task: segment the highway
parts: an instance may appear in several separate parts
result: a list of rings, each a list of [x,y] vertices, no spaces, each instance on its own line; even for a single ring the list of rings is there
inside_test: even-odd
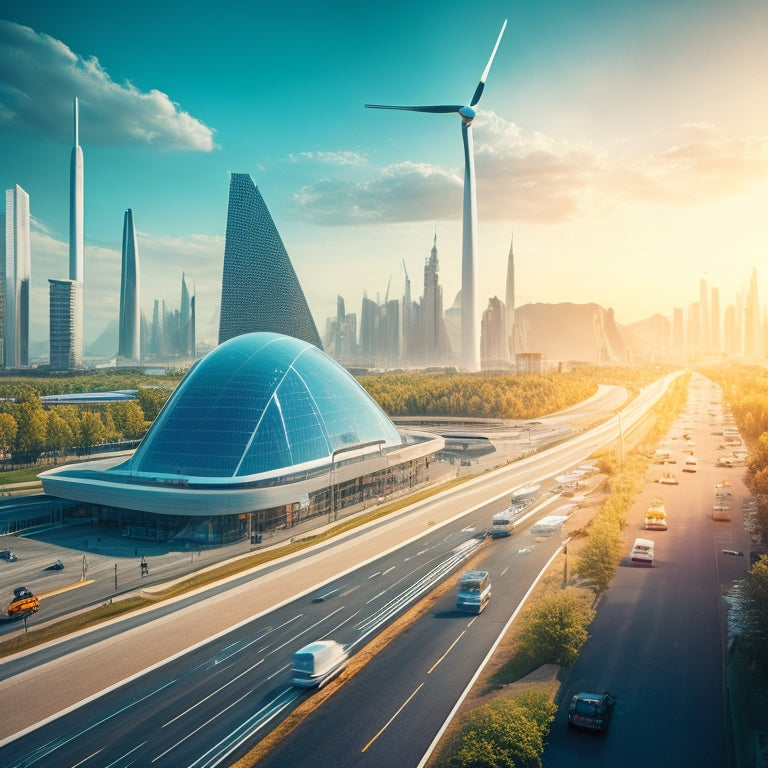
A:
[[[3,722],[0,762],[4,765],[98,765],[117,764],[218,765],[254,743],[304,695],[286,684],[291,653],[307,641],[329,636],[356,648],[483,545],[499,559],[492,567],[499,584],[487,612],[465,629],[475,640],[514,611],[518,593],[560,543],[555,539],[511,559],[510,540],[481,544],[474,531],[487,527],[492,513],[501,509],[511,490],[524,482],[548,478],[581,461],[597,447],[616,438],[615,420],[546,452],[498,470],[324,546],[232,581],[228,586],[185,598],[0,664],[0,692],[5,700],[25,702]],[[647,389],[622,416],[626,432],[663,391],[663,384]],[[460,689],[471,662],[459,674],[452,656],[450,664],[438,664],[445,684]],[[467,620],[445,608],[446,641]],[[452,693],[439,696],[450,703]]]
[[[710,768],[727,768],[733,765],[723,674],[723,662],[728,644],[724,616],[728,609],[723,597],[736,579],[743,578],[749,565],[750,536],[741,510],[750,495],[743,482],[743,467],[722,468],[715,465],[718,456],[728,452],[717,447],[722,441],[723,409],[719,388],[695,374],[691,382],[689,403],[672,428],[667,443],[678,463],[664,467],[653,465],[625,532],[627,552],[636,535],[654,540],[657,558],[653,568],[635,568],[625,559],[598,610],[590,635],[562,693],[562,704],[552,728],[544,756],[544,768],[570,768],[619,765],[632,768],[654,764]],[[566,707],[569,696],[581,690],[610,690],[618,700],[606,737],[571,731],[566,726]],[[668,531],[643,531],[640,526],[645,509],[654,496],[663,497],[669,523]],[[733,516],[730,523],[712,520],[716,483],[730,482],[728,501]],[[683,450],[689,445],[681,434],[691,431],[697,463],[696,473],[682,472]],[[654,482],[665,469],[675,472],[680,485],[660,485]]]

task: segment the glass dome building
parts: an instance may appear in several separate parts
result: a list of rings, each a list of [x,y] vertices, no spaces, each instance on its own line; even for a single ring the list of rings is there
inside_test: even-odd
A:
[[[402,444],[396,427],[353,377],[315,346],[295,338],[271,333],[244,334],[225,342],[196,364],[177,388],[130,462],[130,474],[149,475],[165,474],[212,478],[239,478],[327,463],[336,451],[367,444],[392,448]]]
[[[337,515],[339,510],[426,480],[429,461],[444,445],[444,439],[428,433],[401,432],[352,376],[317,347],[302,340],[274,333],[251,333],[231,338],[196,363],[181,381],[131,458],[95,460],[53,469],[40,474],[45,494],[88,504],[102,523],[118,525],[125,535],[162,540],[176,539],[201,543],[222,543],[280,526],[290,526],[317,515]]]

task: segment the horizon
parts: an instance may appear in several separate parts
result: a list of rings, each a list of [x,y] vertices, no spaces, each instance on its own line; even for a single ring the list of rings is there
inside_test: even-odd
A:
[[[148,318],[155,298],[177,307],[183,271],[196,286],[198,341],[216,344],[229,172],[249,173],[262,194],[288,251],[320,333],[340,294],[356,314],[364,294],[383,295],[389,280],[399,281],[404,260],[417,297],[422,291],[420,275],[436,234],[446,309],[460,290],[462,155],[458,117],[364,110],[364,103],[416,104],[469,101],[504,18],[509,18],[473,125],[477,171],[480,312],[505,283],[509,242],[514,239],[517,304],[594,303],[612,311],[623,327],[698,301],[699,279],[719,289],[721,311],[735,300],[768,249],[768,232],[762,223],[768,199],[768,102],[760,96],[754,74],[767,66],[768,6],[758,0],[742,0],[727,7],[699,0],[614,4],[593,0],[577,10],[563,0],[517,8],[495,1],[471,13],[454,1],[411,9],[399,2],[386,14],[346,2],[256,10],[225,2],[211,18],[198,3],[187,3],[184,14],[139,0],[129,14],[77,0],[65,8],[51,2],[6,9],[0,29],[0,129],[4,137],[3,189],[19,184],[29,195],[32,220],[32,287],[30,345],[48,342],[48,278],[67,278],[72,99],[79,98],[85,185],[85,342],[90,345],[117,315],[123,213],[134,210],[142,277],[141,309]],[[151,7],[153,24],[143,23]]]

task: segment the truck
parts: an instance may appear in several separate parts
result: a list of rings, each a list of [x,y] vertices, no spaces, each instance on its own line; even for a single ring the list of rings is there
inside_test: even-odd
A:
[[[293,654],[293,663],[291,673],[293,686],[304,688],[320,688],[337,675],[346,667],[348,660],[348,654],[343,645],[335,641],[329,640],[318,640],[303,647]]]
[[[511,532],[514,527],[514,520],[520,514],[521,510],[512,506],[493,515],[492,522],[492,526],[488,534],[493,538],[497,538],[510,536]]]
[[[457,598],[456,608],[460,611],[479,614],[486,606],[491,596],[491,582],[489,573],[485,571],[476,570],[466,572],[459,578],[459,590]]]
[[[24,586],[14,588],[14,596],[7,609],[7,616],[16,618],[34,613],[39,610],[39,598]]]

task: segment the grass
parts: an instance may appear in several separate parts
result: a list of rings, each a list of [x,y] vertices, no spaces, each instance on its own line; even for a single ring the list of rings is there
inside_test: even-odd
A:
[[[0,485],[7,485],[11,484],[36,481],[39,473],[45,469],[51,467],[31,467],[23,469],[13,470],[5,472],[0,472]]]

